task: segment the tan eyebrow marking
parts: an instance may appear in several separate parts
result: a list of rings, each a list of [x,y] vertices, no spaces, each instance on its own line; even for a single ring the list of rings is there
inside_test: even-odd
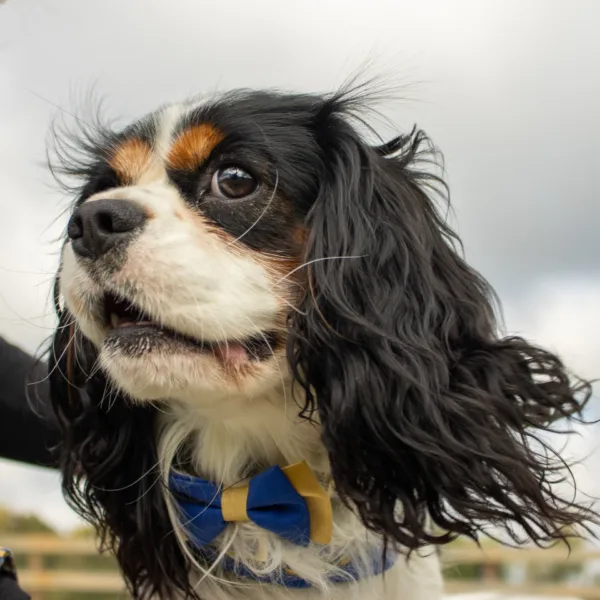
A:
[[[167,165],[171,168],[178,170],[193,170],[203,163],[208,157],[214,148],[225,137],[222,133],[210,124],[200,124],[187,129],[181,132],[175,140],[170,149],[166,159]]]
[[[146,142],[137,138],[133,138],[123,142],[115,149],[109,162],[109,164],[116,173],[122,185],[130,185],[139,181],[144,173],[150,169],[153,159],[151,146]]]

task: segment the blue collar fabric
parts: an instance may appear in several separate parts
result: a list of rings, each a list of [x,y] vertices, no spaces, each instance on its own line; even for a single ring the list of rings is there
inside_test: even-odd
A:
[[[256,583],[277,585],[288,588],[306,589],[312,587],[312,583],[304,579],[288,568],[283,568],[276,572],[268,575],[260,576],[245,565],[237,561],[232,556],[225,556],[221,560],[219,565],[224,572],[236,578],[249,580]],[[364,574],[352,561],[344,561],[336,566],[340,570],[329,577],[328,582],[333,585],[354,582],[366,577],[380,575],[396,564],[397,554],[393,552],[388,552],[384,559],[382,546],[376,546],[372,549],[370,562]],[[199,555],[210,563],[216,559],[217,552],[206,549]]]

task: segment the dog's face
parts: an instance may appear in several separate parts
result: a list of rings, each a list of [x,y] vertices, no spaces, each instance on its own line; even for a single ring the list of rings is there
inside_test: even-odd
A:
[[[59,321],[50,358],[51,399],[65,438],[61,455],[65,489],[73,504],[114,541],[122,569],[134,591],[149,582],[158,591],[190,590],[185,564],[173,537],[160,486],[155,486],[157,410],[152,400],[240,406],[280,386],[299,382],[305,401],[299,416],[310,418],[317,410],[320,438],[338,494],[357,511],[367,527],[409,548],[448,541],[458,534],[476,536],[483,522],[517,526],[538,543],[564,538],[565,528],[586,521],[591,513],[560,498],[552,485],[563,466],[537,434],[557,418],[579,413],[592,392],[588,383],[573,380],[558,357],[519,338],[498,336],[491,286],[466,264],[456,248],[456,237],[438,210],[433,192],[442,183],[419,161],[432,159],[431,146],[420,131],[375,147],[368,144],[353,125],[365,101],[360,92],[346,90],[328,97],[258,92],[232,93],[207,103],[167,107],[123,131],[83,130],[74,143],[84,153],[72,156],[70,142],[57,142],[63,172],[81,179],[65,242],[56,291]],[[438,528],[433,533],[427,526],[430,517]]]
[[[61,292],[82,333],[97,347],[101,365],[115,383],[135,399],[190,399],[202,403],[229,397],[253,397],[288,379],[285,355],[287,314],[301,298],[301,263],[304,252],[306,214],[317,194],[319,173],[315,137],[308,126],[281,118],[283,109],[291,115],[295,108],[293,101],[256,96],[234,98],[212,105],[175,105],[164,108],[122,132],[108,134],[94,151],[97,159],[69,223],[60,276]]]

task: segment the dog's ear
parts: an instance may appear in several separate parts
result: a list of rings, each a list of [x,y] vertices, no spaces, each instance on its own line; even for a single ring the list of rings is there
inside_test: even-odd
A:
[[[162,484],[155,445],[155,409],[132,404],[110,385],[96,364],[97,354],[92,344],[77,332],[73,317],[65,310],[59,311],[60,318],[50,353],[49,370],[51,402],[61,428],[62,442],[57,448],[64,495],[73,509],[96,528],[104,547],[115,554],[133,598],[172,597],[180,590],[189,594],[185,597],[197,598],[188,581],[187,564],[174,535],[161,489]]]
[[[321,133],[324,156],[321,191],[307,218],[306,293],[290,320],[288,355],[294,374],[306,391],[307,410],[316,406],[338,493],[356,507],[366,525],[411,549],[430,542],[445,543],[460,534],[476,537],[484,523],[504,526],[516,536],[519,530],[538,543],[562,538],[567,528],[591,517],[585,507],[562,501],[553,485],[561,476],[561,463],[542,436],[554,419],[578,415],[592,392],[587,382],[572,382],[558,357],[517,337],[499,337],[495,320],[494,294],[487,282],[461,259],[456,237],[436,209],[432,193],[446,189],[418,160],[428,158],[431,145],[423,132],[415,132],[376,149],[363,143],[351,125],[332,110]],[[429,530],[429,515],[437,527],[437,534]]]

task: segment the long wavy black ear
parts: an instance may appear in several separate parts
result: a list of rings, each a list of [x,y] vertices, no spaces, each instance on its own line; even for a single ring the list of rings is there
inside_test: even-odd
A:
[[[59,311],[60,321],[53,340],[49,363],[51,400],[61,431],[62,439],[58,451],[65,497],[74,510],[94,526],[99,534],[104,548],[115,554],[133,598],[142,599],[153,597],[170,598],[187,591],[187,598],[197,598],[188,581],[187,563],[177,543],[163,498],[155,443],[155,409],[133,405],[109,385],[96,363],[96,353],[91,343],[77,333],[72,316],[66,311]]]
[[[354,504],[366,525],[411,549],[430,542],[445,543],[460,534],[476,537],[484,523],[505,526],[519,542],[519,531],[538,543],[562,539],[567,529],[592,517],[585,507],[561,500],[554,485],[562,476],[560,459],[555,456],[542,435],[556,418],[578,416],[592,391],[587,382],[572,382],[558,357],[517,337],[499,337],[495,321],[493,292],[485,280],[465,263],[457,250],[457,238],[441,218],[431,197],[444,185],[418,164],[429,157],[429,141],[421,131],[398,138],[379,148],[367,147],[335,106],[328,105],[329,114],[318,133],[324,156],[321,191],[308,217],[306,294],[290,322],[291,333],[288,354],[295,376],[306,388],[307,410],[317,407],[337,489],[342,498]],[[437,527],[434,534],[428,529],[428,514]]]

